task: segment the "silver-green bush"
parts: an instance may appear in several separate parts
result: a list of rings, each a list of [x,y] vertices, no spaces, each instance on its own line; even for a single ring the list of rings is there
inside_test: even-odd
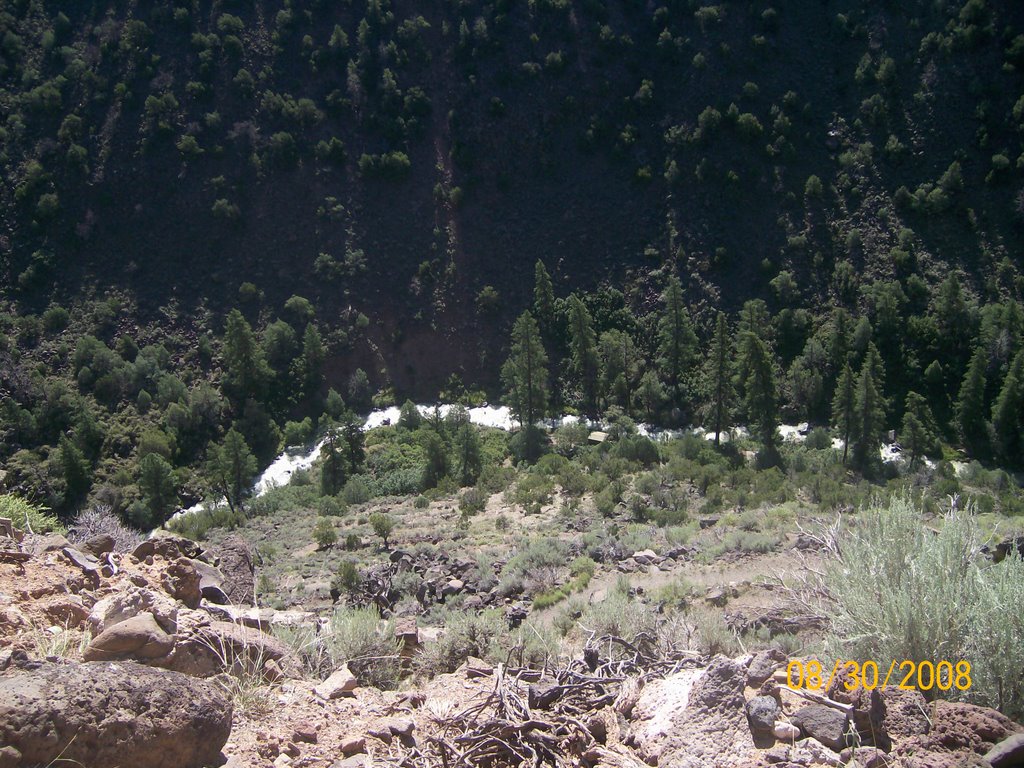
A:
[[[996,707],[1012,717],[1024,714],[1024,618],[1024,562],[1016,555],[994,565],[981,554],[981,537],[971,509],[948,511],[937,530],[923,525],[921,509],[907,496],[893,496],[887,504],[876,503],[863,510],[838,537],[838,551],[827,565],[824,582],[827,592],[822,608],[833,620],[826,648],[838,659],[888,661],[970,661],[972,682],[969,690],[923,691],[926,696],[962,699]]]

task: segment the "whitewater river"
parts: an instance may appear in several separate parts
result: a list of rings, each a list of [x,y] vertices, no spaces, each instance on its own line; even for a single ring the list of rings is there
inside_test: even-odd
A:
[[[295,471],[309,470],[319,457],[327,439],[322,439],[311,446],[298,446],[286,448],[257,478],[254,485],[254,495],[258,497],[277,487],[288,484]],[[486,405],[467,409],[472,423],[509,431],[516,424],[507,406],[493,406]],[[675,439],[689,432],[712,439],[714,435],[701,428],[678,430],[665,430],[641,423],[637,425],[638,433],[659,440]],[[366,418],[363,429],[367,431],[396,423],[401,415],[398,406],[372,411]],[[779,432],[783,441],[802,442],[808,431],[808,425],[803,423],[796,425],[780,425]],[[430,416],[437,409],[443,417],[453,406],[449,404],[436,405],[416,405],[422,416]],[[545,421],[546,426],[553,427],[579,422],[579,417],[568,415]],[[173,518],[203,510],[206,501],[178,512]],[[891,446],[882,446],[883,460],[896,460],[896,456],[891,454]],[[731,435],[739,437],[748,435],[746,427],[733,427]],[[842,449],[842,440],[833,439],[833,448]],[[722,432],[723,441],[730,439],[730,433]]]

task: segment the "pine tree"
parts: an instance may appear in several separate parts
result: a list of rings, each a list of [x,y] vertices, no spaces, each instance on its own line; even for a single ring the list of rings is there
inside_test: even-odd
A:
[[[752,425],[752,432],[761,440],[763,447],[762,457],[769,462],[775,459],[776,435],[779,420],[777,391],[773,363],[771,353],[766,343],[754,334],[749,332],[744,335],[741,345],[742,349],[743,366],[747,373],[744,396],[747,415]]]
[[[311,395],[318,390],[323,380],[323,367],[325,359],[325,352],[320,334],[314,323],[310,322],[306,327],[303,337],[303,347],[301,355],[301,370],[306,392]]]
[[[904,414],[900,436],[901,441],[910,454],[910,466],[915,467],[921,457],[935,452],[938,440],[937,429],[934,418],[925,398],[916,392],[911,391],[906,395]]]
[[[647,370],[641,378],[637,392],[639,400],[643,407],[648,422],[654,421],[666,398],[665,390],[655,371]]]
[[[692,327],[685,304],[680,280],[674,274],[669,276],[666,288],[662,296],[664,307],[659,323],[659,349],[658,366],[662,376],[668,387],[672,405],[680,410],[683,406],[683,391],[686,380],[697,346],[697,339]]]
[[[475,484],[480,475],[483,462],[479,437],[476,428],[469,422],[461,424],[455,436],[455,450],[458,478],[461,486],[470,486]]]
[[[350,475],[358,474],[365,459],[363,421],[351,411],[343,417],[341,426],[343,443],[343,451]]]
[[[1024,350],[1016,353],[992,409],[992,424],[999,456],[1005,461],[1018,467],[1024,460]]]
[[[330,426],[327,431],[327,436],[322,451],[322,460],[320,478],[320,494],[326,496],[332,496],[341,491],[345,484],[347,474],[346,467],[347,463],[340,448],[336,430]]]
[[[69,508],[73,508],[83,501],[91,485],[91,474],[89,465],[81,451],[72,441],[62,434],[59,441],[57,457],[64,482],[64,505]]]
[[[427,489],[436,487],[448,473],[448,457],[444,443],[438,434],[433,431],[427,431],[424,440],[425,462],[421,479],[422,488]]]
[[[842,462],[846,464],[849,446],[854,433],[856,396],[854,377],[849,363],[845,361],[840,372],[832,405],[832,423],[842,436],[843,444],[843,453]]]
[[[863,470],[868,468],[877,456],[878,447],[884,435],[885,425],[885,409],[878,382],[875,373],[875,366],[869,355],[865,360],[857,378],[852,436],[854,441],[853,457],[855,464]]]
[[[601,334],[599,343],[601,360],[602,380],[602,395],[610,402],[621,406],[628,415],[632,413],[632,395],[638,370],[639,358],[633,339],[628,333],[617,329],[612,329]]]
[[[252,481],[256,473],[256,460],[241,433],[233,428],[227,433],[221,446],[211,446],[207,466],[207,473],[213,487],[223,495],[232,511],[244,510],[244,500],[250,494]]]
[[[960,390],[956,411],[957,423],[960,436],[968,450],[973,456],[985,456],[988,445],[988,433],[985,409],[985,384],[986,354],[984,349],[979,347],[972,356]]]
[[[555,299],[552,282],[543,262],[538,259],[535,266],[534,312],[540,328],[545,336],[550,336],[553,328],[555,309]]]
[[[258,343],[250,325],[238,310],[234,309],[228,314],[223,343],[223,354],[226,371],[224,381],[225,393],[237,404],[242,403],[249,397],[260,398],[264,391],[265,386],[272,374],[265,358],[263,349]]]
[[[592,418],[597,416],[597,396],[599,381],[599,360],[592,318],[584,303],[573,293],[568,299],[569,315],[569,340],[570,356],[569,374],[579,386],[582,397],[581,405],[584,413]]]
[[[502,378],[509,404],[513,414],[523,427],[532,426],[545,415],[548,396],[547,356],[543,348],[537,323],[529,312],[525,312],[517,319],[512,331],[512,342],[509,356],[502,368]]]
[[[173,510],[177,499],[177,489],[172,466],[157,453],[149,453],[139,461],[139,489],[142,495],[143,503],[149,511],[149,523],[155,526],[164,522]]]
[[[715,447],[720,446],[720,433],[729,426],[730,415],[734,393],[732,382],[733,373],[732,346],[725,314],[720,311],[717,316],[715,330],[708,353],[704,374],[704,390],[708,403],[706,420],[715,432]]]

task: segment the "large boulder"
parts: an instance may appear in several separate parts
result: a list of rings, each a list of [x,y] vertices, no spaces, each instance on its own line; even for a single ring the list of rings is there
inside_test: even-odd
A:
[[[965,766],[981,764],[981,758],[996,745],[1008,737],[1023,731],[1022,727],[994,709],[957,702],[939,701],[929,705],[926,710],[932,718],[932,725],[928,732],[902,740],[893,739],[895,745],[893,751],[905,768],[958,768]]]
[[[638,700],[633,715],[640,721],[634,728],[631,738],[647,762],[674,768],[701,768],[712,765],[722,768],[749,765],[753,760],[754,743],[747,722],[744,692],[748,672],[744,664],[722,657],[715,657],[706,670],[688,670],[647,686]]]
[[[196,611],[180,611],[179,616],[179,629],[175,651],[167,666],[171,669],[198,677],[208,677],[230,669],[251,671],[264,668],[267,663],[273,661],[287,677],[301,677],[301,668],[291,647],[267,633],[236,623],[212,620],[204,613]]]
[[[203,768],[221,763],[220,752],[231,732],[232,704],[214,685],[179,674],[131,663],[88,662],[80,664],[48,664],[9,669],[0,676],[0,739],[14,765],[44,765],[62,762],[94,768],[119,765],[137,768]]]
[[[202,557],[203,551],[199,544],[189,539],[161,530],[155,530],[149,538],[142,542],[133,550],[132,555],[139,560],[145,560],[150,557],[161,557],[167,560],[175,560],[180,557],[195,559]]]
[[[832,750],[838,751],[847,746],[847,738],[850,725],[850,720],[846,713],[825,705],[811,704],[797,711],[791,718],[793,723],[799,727],[804,734],[815,739]]]

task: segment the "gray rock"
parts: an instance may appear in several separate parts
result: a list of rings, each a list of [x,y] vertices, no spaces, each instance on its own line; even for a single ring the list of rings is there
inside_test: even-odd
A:
[[[228,604],[230,600],[223,587],[225,578],[219,569],[200,560],[194,559],[188,559],[199,575],[199,587],[202,597],[212,603],[220,605]]]
[[[754,656],[748,668],[748,685],[755,687],[759,686],[771,677],[780,664],[786,660],[785,654],[775,649],[759,651]]]
[[[115,540],[113,536],[109,534],[97,534],[78,544],[78,548],[84,552],[93,556],[93,557],[100,558],[104,555],[113,551],[115,546]]]
[[[230,534],[217,547],[218,559],[218,568],[223,576],[223,581],[220,586],[231,604],[250,606],[254,604],[255,596],[254,576],[255,572],[252,549],[244,539],[236,534]]]
[[[189,539],[157,529],[149,538],[142,542],[133,550],[132,555],[139,560],[144,560],[148,557],[158,556],[168,560],[174,560],[180,557],[184,557],[192,559],[199,559],[202,555],[202,549],[197,543]]]
[[[828,706],[816,704],[811,704],[797,711],[792,718],[793,723],[799,727],[804,734],[815,739],[830,749],[838,751],[846,746],[846,735],[849,724],[849,718],[845,713]]]
[[[45,664],[32,669],[13,669],[0,676],[0,743],[18,752],[23,765],[48,764],[65,761],[86,766],[132,766],[136,768],[202,768],[222,762],[220,751],[230,735],[233,704],[213,685],[179,674],[128,662],[89,662],[80,664]]]
[[[1018,768],[1024,765],[1024,733],[1019,733],[1009,737],[998,743],[985,755],[985,759],[991,764],[992,768]]]
[[[772,734],[776,720],[780,712],[779,704],[773,696],[761,695],[746,701],[746,713],[751,731],[756,736],[767,736]]]

